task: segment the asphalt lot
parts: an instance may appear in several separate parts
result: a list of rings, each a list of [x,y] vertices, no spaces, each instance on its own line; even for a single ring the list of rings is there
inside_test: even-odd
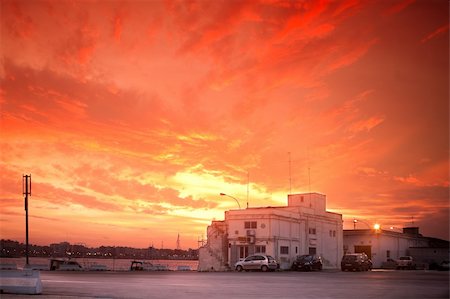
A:
[[[43,286],[43,294],[35,298],[184,298],[315,298],[449,298],[449,272],[429,271],[424,270],[406,271],[374,270],[370,272],[350,272],[332,271],[310,272],[271,272],[267,273],[257,272],[217,272],[213,273],[185,272],[172,271],[168,272],[56,272],[44,271],[40,273]],[[32,298],[29,296],[7,295],[2,294],[1,298]]]

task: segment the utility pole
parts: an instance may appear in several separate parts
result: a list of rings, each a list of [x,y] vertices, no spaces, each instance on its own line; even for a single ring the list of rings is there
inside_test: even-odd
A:
[[[31,174],[29,175],[23,175],[23,194],[25,197],[25,202],[26,222],[26,266],[30,265],[29,264],[29,239],[28,218],[28,196],[31,196]]]
[[[247,171],[247,204],[246,202],[247,206],[246,206],[248,209],[249,205],[249,171]]]
[[[292,194],[292,184],[291,169],[291,152],[288,152],[289,160],[289,194]]]

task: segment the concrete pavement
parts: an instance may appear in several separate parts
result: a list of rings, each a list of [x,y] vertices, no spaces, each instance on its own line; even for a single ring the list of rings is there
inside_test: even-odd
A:
[[[47,298],[158,298],[287,298],[426,298],[449,298],[449,272],[427,271],[397,271],[375,270],[370,272],[349,272],[333,271],[311,272],[246,272],[242,273],[228,272],[201,273],[197,272],[85,272],[40,272],[44,291],[40,297]],[[18,298],[18,295],[8,295],[3,294],[2,298]]]

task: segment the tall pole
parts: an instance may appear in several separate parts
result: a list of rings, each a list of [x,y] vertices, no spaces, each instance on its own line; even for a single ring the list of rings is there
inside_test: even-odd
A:
[[[26,264],[28,267],[29,263],[29,238],[28,219],[28,198],[29,194],[31,197],[31,174],[29,175],[23,175],[23,194],[25,197],[25,202],[26,222]]]
[[[289,160],[289,194],[292,194],[292,184],[291,169],[291,154],[292,153],[288,152]]]
[[[247,209],[249,206],[249,170],[247,173],[247,201],[246,205],[247,203]]]

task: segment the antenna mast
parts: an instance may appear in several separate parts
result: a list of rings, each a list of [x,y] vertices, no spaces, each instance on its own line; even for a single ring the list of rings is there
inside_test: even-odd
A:
[[[291,169],[291,154],[292,153],[288,152],[289,160],[289,194],[292,194],[292,184]]]
[[[249,206],[249,171],[247,171],[247,201],[246,205],[247,203],[247,209]]]

